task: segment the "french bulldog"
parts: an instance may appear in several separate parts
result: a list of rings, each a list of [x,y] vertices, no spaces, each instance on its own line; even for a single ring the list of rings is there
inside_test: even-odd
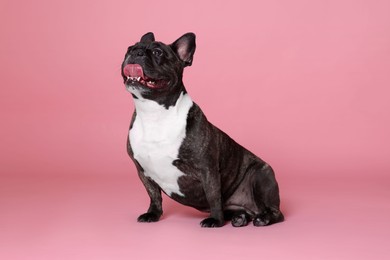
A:
[[[180,203],[210,214],[209,217],[200,222],[201,227],[222,227],[229,219],[234,227],[246,226],[252,221],[255,226],[264,226],[283,221],[284,217],[280,210],[279,188],[271,166],[237,143],[225,133],[210,123],[198,105],[191,99],[183,84],[183,69],[191,65],[196,47],[194,33],[187,33],[169,45],[155,40],[154,34],[149,32],[142,36],[141,40],[128,48],[120,70],[126,88],[132,95],[135,107],[130,126],[127,144],[128,153],[135,165],[139,176],[151,200],[149,208],[146,213],[138,217],[138,222],[157,222],[163,214],[161,192]]]

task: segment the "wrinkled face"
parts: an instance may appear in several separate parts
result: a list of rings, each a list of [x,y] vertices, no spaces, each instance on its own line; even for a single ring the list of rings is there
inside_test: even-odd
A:
[[[170,85],[175,84],[178,80],[178,76],[182,74],[182,68],[180,60],[169,46],[159,42],[144,43],[140,42],[128,48],[125,59],[122,66],[123,67],[122,74],[126,85],[132,86],[136,88],[157,89],[166,88]]]
[[[149,33],[142,36],[141,41],[129,47],[126,53],[125,58],[122,64],[122,74],[127,90],[137,97],[141,96],[144,97],[167,94],[182,86],[182,76],[184,67],[190,65],[192,61],[192,57],[195,50],[195,35],[191,34],[186,34],[170,45],[155,41],[153,33]]]

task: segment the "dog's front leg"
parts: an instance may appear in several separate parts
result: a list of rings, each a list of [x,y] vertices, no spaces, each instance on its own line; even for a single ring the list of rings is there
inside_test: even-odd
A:
[[[157,222],[160,218],[163,213],[162,208],[162,201],[161,190],[157,184],[149,178],[144,175],[142,171],[139,171],[139,176],[145,187],[147,191],[151,201],[150,200],[150,205],[148,211],[137,218],[138,222]]]
[[[203,176],[203,186],[210,209],[210,217],[205,219],[200,223],[202,227],[220,227],[224,225],[224,219],[222,206],[221,183],[220,175],[218,171],[213,169],[214,170],[208,170]]]

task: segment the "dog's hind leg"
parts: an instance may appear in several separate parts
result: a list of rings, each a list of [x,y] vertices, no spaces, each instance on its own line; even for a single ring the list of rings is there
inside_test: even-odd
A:
[[[256,226],[264,226],[283,221],[284,217],[280,209],[280,203],[279,190],[277,182],[275,178],[274,171],[268,164],[264,163],[261,168],[255,173],[255,177],[254,188],[253,193],[255,202],[260,212],[253,218],[253,224]]]

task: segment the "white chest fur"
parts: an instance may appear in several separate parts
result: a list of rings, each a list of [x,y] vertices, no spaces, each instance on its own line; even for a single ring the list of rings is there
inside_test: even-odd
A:
[[[129,134],[130,142],[135,158],[140,164],[144,170],[144,174],[154,180],[169,196],[173,193],[184,196],[180,190],[178,183],[178,178],[184,174],[171,163],[178,158],[179,149],[186,134],[186,125],[188,113],[193,104],[191,98],[186,94],[182,93],[175,106],[172,106],[168,109],[154,101],[143,99],[134,99],[137,115]]]

